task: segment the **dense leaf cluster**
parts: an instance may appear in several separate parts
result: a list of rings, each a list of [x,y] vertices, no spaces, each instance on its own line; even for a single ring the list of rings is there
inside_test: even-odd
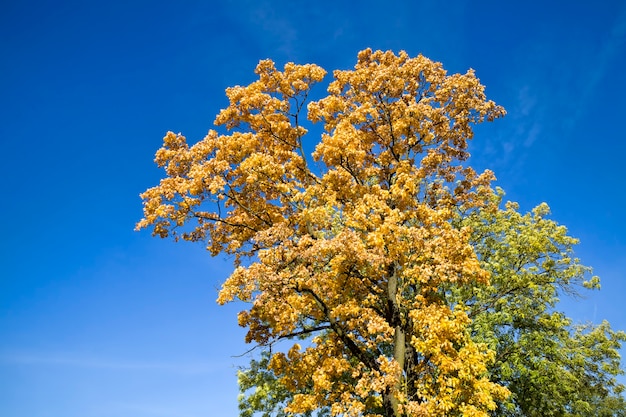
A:
[[[625,336],[606,325],[578,327],[555,309],[559,294],[599,284],[571,253],[575,242],[563,227],[548,219],[545,204],[522,216],[512,202],[502,206],[502,194],[491,189],[492,172],[476,173],[467,163],[467,146],[476,124],[502,117],[505,110],[485,98],[484,88],[472,72],[448,75],[441,65],[426,58],[369,50],[360,52],[354,70],[335,71],[326,98],[308,103],[309,88],[327,73],[317,65],[286,64],[281,72],[270,59],[259,62],[257,82],[227,89],[229,104],[214,120],[226,133],[210,130],[205,138],[190,147],[183,136],[168,132],[155,160],[168,174],[159,184],[143,193],[144,215],[137,228],[150,228],[156,236],[205,242],[211,254],[235,254],[235,269],[220,290],[219,303],[241,300],[250,306],[239,314],[239,324],[248,329],[246,341],[265,347],[266,352],[239,375],[242,392],[240,403],[243,416],[336,415],[360,417],[441,416],[484,417],[490,415],[571,416],[615,410],[624,404],[615,377],[620,371],[617,350]],[[303,149],[310,136],[302,123],[306,119],[325,128],[310,157]],[[278,342],[289,343],[286,350],[270,350]]]

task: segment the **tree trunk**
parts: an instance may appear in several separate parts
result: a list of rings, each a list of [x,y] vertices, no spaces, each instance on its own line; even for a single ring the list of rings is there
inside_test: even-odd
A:
[[[388,312],[388,321],[394,328],[394,345],[393,354],[395,360],[404,374],[406,348],[406,335],[402,325],[402,321],[399,307],[397,302],[398,278],[395,268],[393,265],[389,278],[387,288]],[[393,388],[388,388],[383,394],[383,402],[387,417],[399,417],[398,402],[395,393],[401,390],[402,380],[403,375],[401,375]]]

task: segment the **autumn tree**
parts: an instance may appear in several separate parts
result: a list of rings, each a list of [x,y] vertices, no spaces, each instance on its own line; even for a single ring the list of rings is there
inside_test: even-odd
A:
[[[511,202],[503,203],[503,192],[499,190],[492,198],[499,210],[475,210],[468,213],[458,212],[457,227],[471,227],[470,242],[483,268],[491,273],[488,285],[452,287],[446,290],[448,305],[464,304],[467,308],[471,337],[475,342],[487,344],[495,353],[495,360],[487,365],[491,381],[507,387],[512,393],[489,413],[494,416],[528,417],[557,416],[596,416],[613,417],[626,416],[626,403],[623,396],[624,386],[615,378],[622,373],[619,350],[626,337],[626,333],[613,331],[606,321],[599,324],[576,324],[558,309],[559,296],[579,297],[586,290],[599,289],[599,279],[573,255],[577,240],[568,235],[565,227],[548,218],[549,210],[547,204],[541,204],[528,213],[520,214],[518,205]],[[239,403],[242,417],[251,417],[255,412],[264,417],[287,417],[281,410],[290,400],[292,395],[269,367],[268,352],[264,351],[258,360],[253,359],[248,368],[239,371],[240,398]],[[310,415],[327,416],[328,410],[320,408]]]
[[[271,352],[266,365],[288,394],[284,412],[305,414],[321,408],[336,416],[485,416],[506,399],[510,392],[487,372],[497,358],[489,339],[481,342],[472,339],[472,304],[450,302],[451,297],[489,285],[490,274],[472,243],[472,227],[459,222],[459,213],[495,212],[490,172],[477,173],[466,164],[473,125],[502,116],[505,110],[485,98],[484,88],[472,72],[448,75],[441,65],[426,58],[369,50],[360,52],[354,70],[336,71],[325,98],[306,104],[310,87],[323,79],[326,71],[315,65],[286,64],[281,72],[270,60],[261,61],[256,69],[259,79],[247,86],[226,89],[229,104],[214,120],[223,132],[213,131],[191,147],[181,134],[167,133],[155,160],[167,173],[159,185],[144,191],[144,217],[136,227],[151,228],[155,236],[205,242],[211,254],[234,254],[235,268],[220,290],[218,303],[241,300],[250,306],[239,314],[239,324],[248,329],[245,341],[266,347],[281,341],[289,344],[288,350]],[[323,125],[325,131],[314,143],[303,124],[305,120]],[[310,158],[304,150],[317,143]]]

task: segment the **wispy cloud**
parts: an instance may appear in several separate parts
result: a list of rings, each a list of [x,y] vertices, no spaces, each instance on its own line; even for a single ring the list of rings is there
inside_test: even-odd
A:
[[[563,34],[547,27],[519,45],[513,55],[525,58],[518,60],[516,68],[506,76],[510,79],[505,96],[512,98],[505,104],[508,114],[505,119],[495,125],[496,133],[481,143],[480,155],[489,160],[489,166],[505,176],[514,179],[524,175],[523,169],[528,158],[550,147],[546,142],[552,143],[556,141],[563,143],[573,136],[576,129],[597,103],[596,94],[617,61],[625,53],[626,43],[626,7],[622,7],[613,22],[598,38],[587,39],[584,34],[574,35],[563,43]]]
[[[622,7],[617,16],[614,24],[598,52],[589,64],[590,66],[586,72],[584,82],[577,101],[578,105],[574,107],[575,111],[567,126],[569,129],[573,129],[580,118],[592,103],[593,95],[609,69],[616,58],[623,56],[626,48],[626,7]]]
[[[246,1],[235,4],[222,4],[231,20],[238,24],[240,32],[257,35],[247,40],[259,49],[258,53],[266,53],[268,49],[278,54],[281,58],[294,59],[293,55],[297,55],[298,31],[292,19],[289,19],[282,7],[267,1],[263,0],[259,1]],[[278,58],[275,56],[259,56],[258,59],[265,58]],[[298,12],[298,8],[294,6],[294,10]]]
[[[128,371],[137,371],[156,372],[180,374],[210,374],[231,367],[231,364],[212,362],[201,362],[147,361],[97,357],[82,355],[44,354],[20,353],[0,353],[0,364],[10,365],[33,366],[53,366],[79,368],[94,369]]]

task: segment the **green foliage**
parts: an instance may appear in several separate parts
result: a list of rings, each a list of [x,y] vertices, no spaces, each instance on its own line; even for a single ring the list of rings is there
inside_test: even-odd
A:
[[[284,411],[284,408],[292,397],[292,393],[288,391],[269,368],[270,355],[269,351],[263,351],[259,360],[251,360],[249,368],[238,371],[238,380],[239,388],[241,392],[238,398],[240,414],[241,417],[252,417],[257,413],[256,415],[262,417],[287,417],[292,415]],[[302,417],[325,417],[329,416],[329,411],[325,408],[312,412],[308,412],[302,415]]]
[[[603,410],[615,413],[625,402],[620,395],[624,388],[615,378],[622,373],[618,351],[626,336],[624,332],[613,331],[607,321],[597,325],[573,325],[572,320],[556,309],[560,295],[578,296],[582,289],[599,289],[599,279],[573,255],[573,246],[579,242],[567,234],[566,228],[547,218],[550,208],[544,203],[534,208],[531,213],[519,214],[517,204],[508,202],[501,210],[493,212],[483,210],[460,218],[460,225],[472,227],[472,243],[483,268],[491,272],[490,284],[470,289],[459,289],[452,297],[453,302],[462,303],[469,307],[472,335],[475,341],[488,344],[496,353],[496,359],[490,370],[492,380],[508,387],[513,395],[493,414],[500,416],[595,416]],[[500,189],[495,201],[500,205],[504,193]]]

